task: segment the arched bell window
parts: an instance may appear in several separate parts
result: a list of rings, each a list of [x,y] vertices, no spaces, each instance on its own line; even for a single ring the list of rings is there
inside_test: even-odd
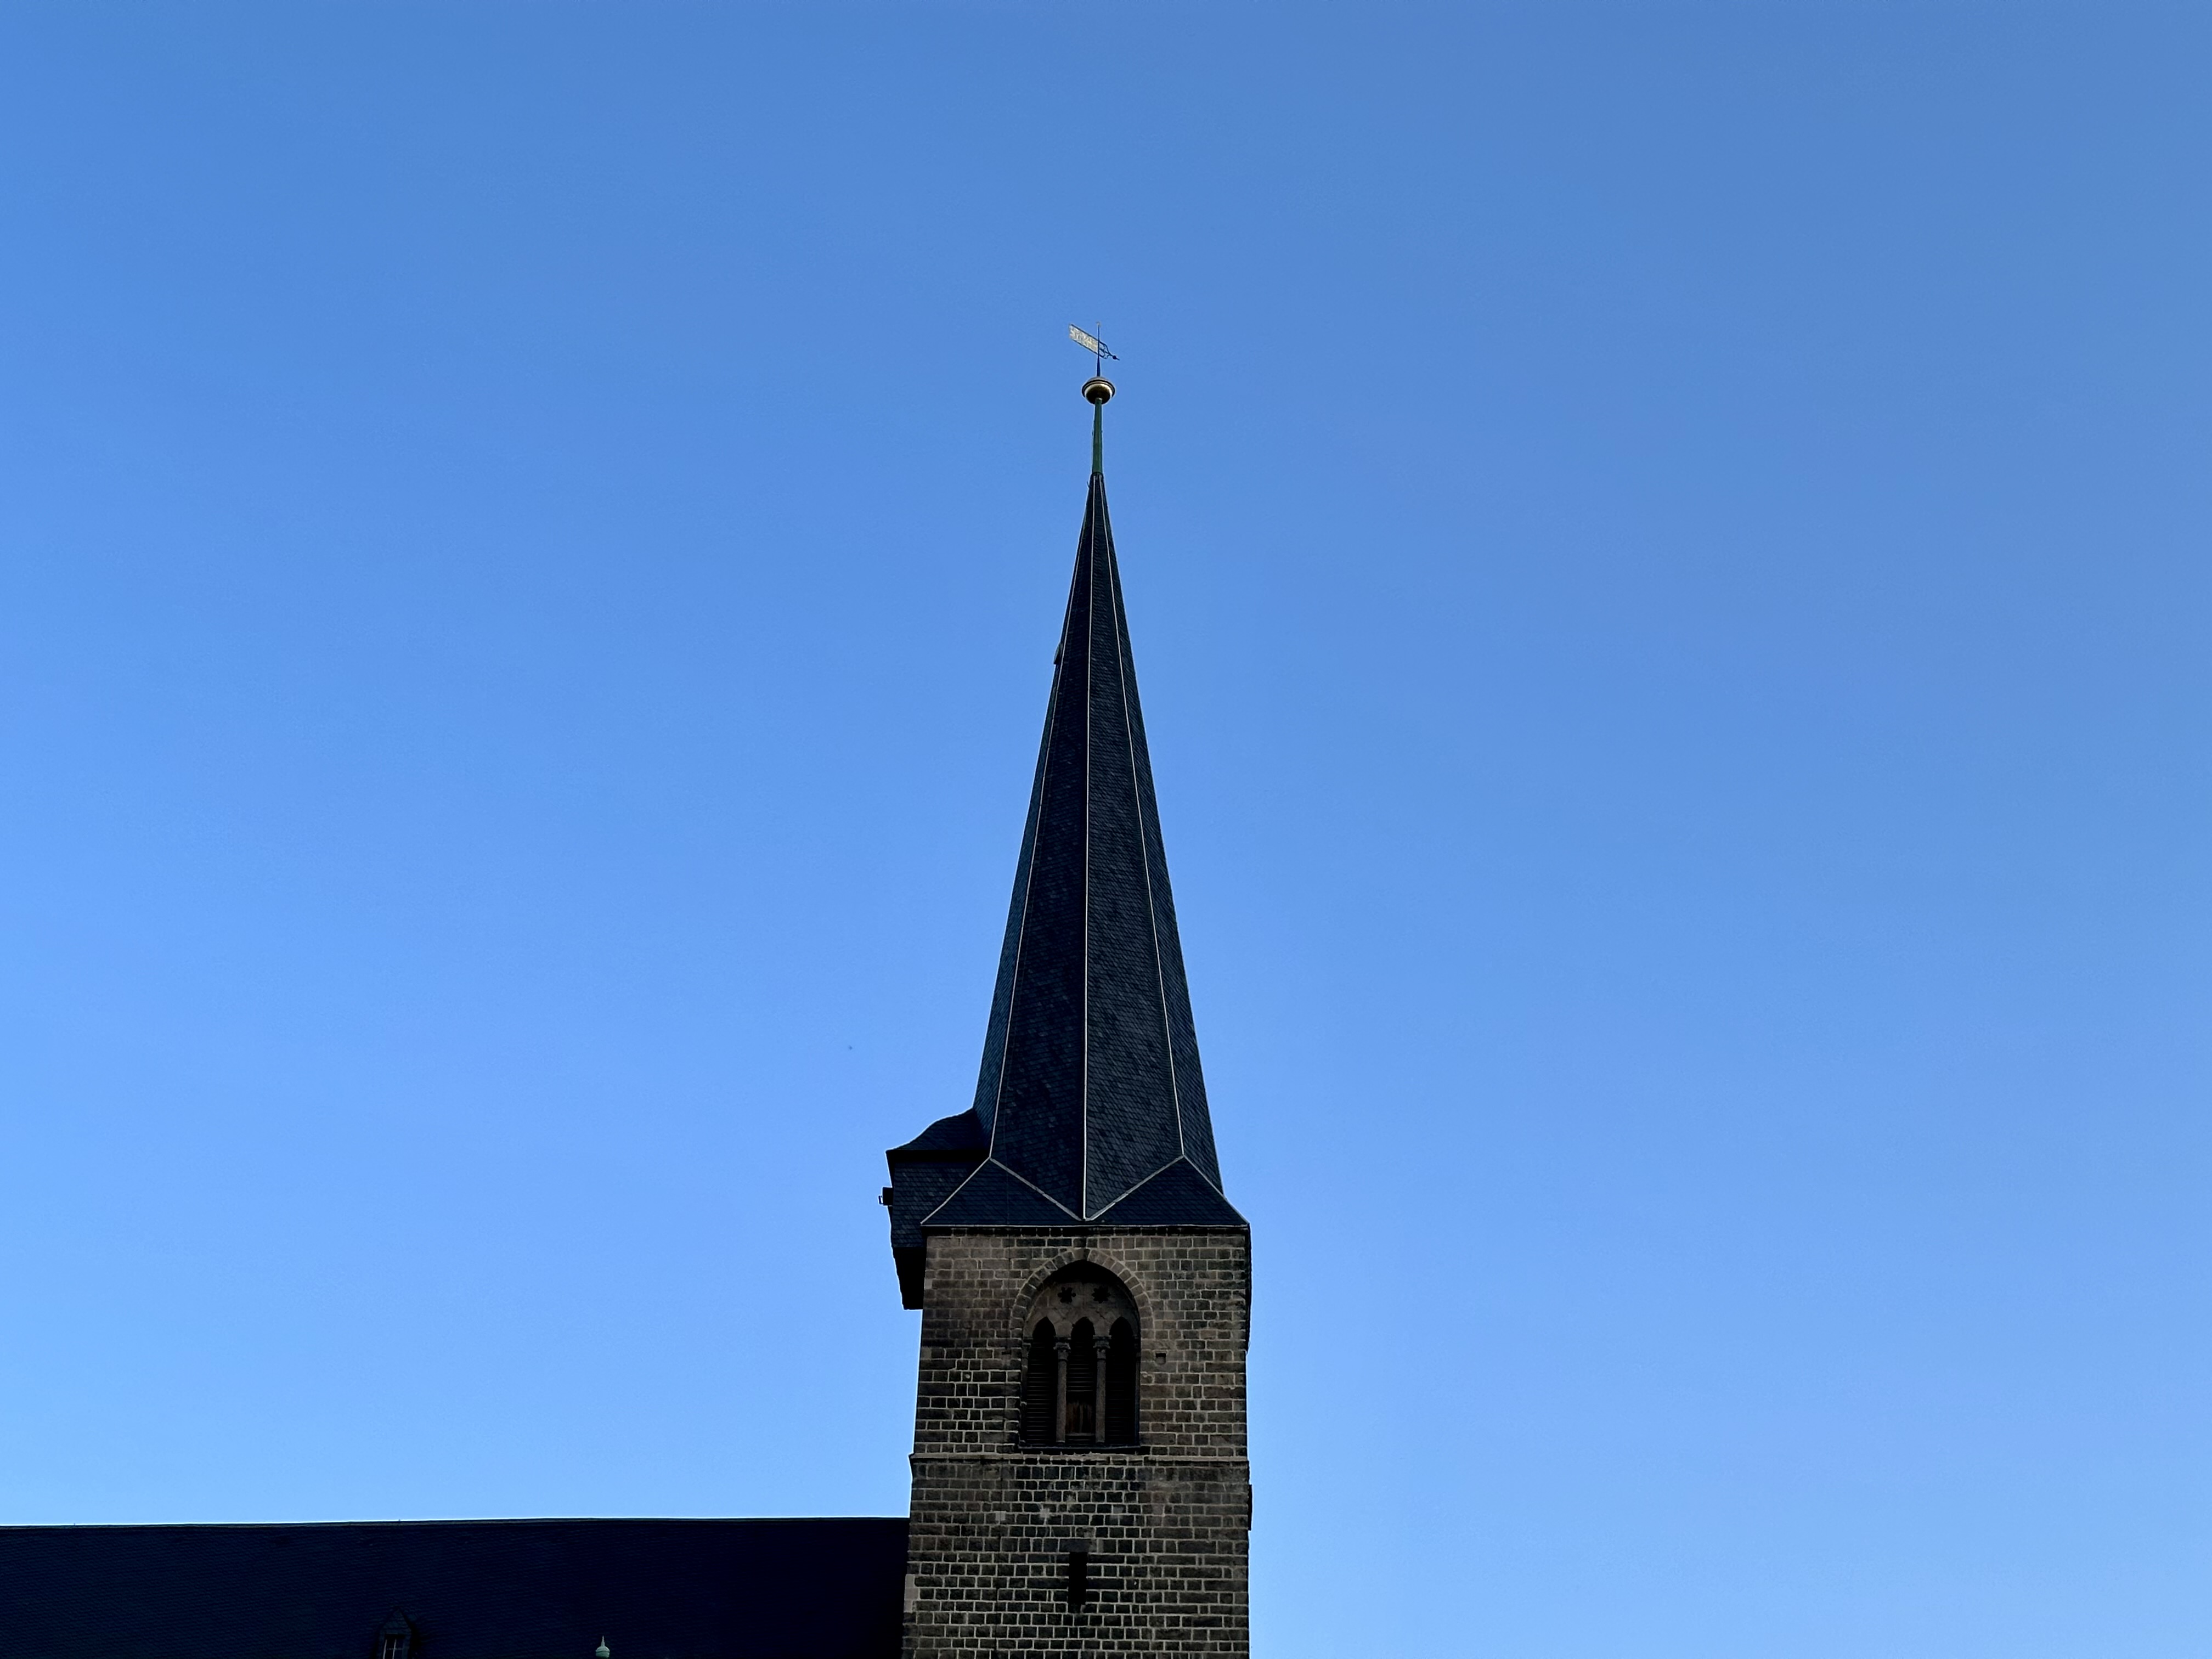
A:
[[[1127,1445],[1137,1443],[1138,1317],[1133,1300],[1117,1279],[1087,1264],[1066,1270],[1040,1290],[1029,1311],[1020,1419],[1021,1439],[1031,1445]]]
[[[402,1612],[395,1609],[380,1630],[376,1647],[376,1659],[410,1659],[414,1644],[414,1631],[411,1623]]]

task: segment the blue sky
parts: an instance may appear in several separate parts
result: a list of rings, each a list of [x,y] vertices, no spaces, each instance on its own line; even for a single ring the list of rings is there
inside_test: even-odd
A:
[[[1225,1178],[1256,1230],[1255,1624],[1270,1659],[1420,1652],[1581,1659],[2168,1659],[2212,1646],[2208,1239],[2212,356],[2212,18],[2197,7],[392,4],[67,4],[0,17],[0,1521],[902,1512],[914,1345],[874,1201],[883,1149],[969,1097],[1088,461],[1076,320],[1122,351],[1108,452],[1117,532]]]

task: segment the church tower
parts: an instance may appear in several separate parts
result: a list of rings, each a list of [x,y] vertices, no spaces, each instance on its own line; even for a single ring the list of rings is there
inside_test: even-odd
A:
[[[1162,842],[1100,461],[1103,405],[1115,389],[1101,377],[1083,388],[1093,408],[1093,465],[974,1105],[890,1152],[892,1247],[904,1304],[922,1316],[902,1651],[906,1659],[1033,1659],[1058,1655],[1249,1655],[1245,1379],[1250,1287],[1249,1228],[1222,1192]]]

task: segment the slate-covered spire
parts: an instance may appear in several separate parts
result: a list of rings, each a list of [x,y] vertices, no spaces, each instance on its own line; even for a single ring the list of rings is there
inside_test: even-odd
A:
[[[1093,467],[973,1109],[942,1122],[892,1156],[895,1184],[925,1175],[912,1162],[932,1160],[936,1180],[919,1180],[913,1198],[957,1189],[924,1210],[901,1190],[893,1196],[895,1245],[902,1209],[919,1243],[918,1226],[1093,1223],[1108,1225],[1243,1225],[1223,1195],[1160,830],[1098,451],[1100,415],[1095,412]],[[1113,394],[1103,379],[1085,388],[1096,406]]]

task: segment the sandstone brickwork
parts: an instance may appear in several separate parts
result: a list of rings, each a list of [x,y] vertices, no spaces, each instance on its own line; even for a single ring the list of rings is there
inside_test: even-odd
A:
[[[1250,1304],[1249,1236],[1243,1228],[1094,1229],[1073,1227],[932,1231],[927,1248],[903,1650],[907,1659],[1034,1659],[1065,1655],[1207,1656],[1209,1659],[1245,1659],[1249,1653],[1247,1542],[1251,1503],[1245,1431],[1245,1363]],[[1114,1275],[1139,1309],[1138,1444],[1125,1446],[1025,1446],[1018,1437],[1025,1314],[1054,1275],[1085,1263]],[[1069,1553],[1081,1553],[1088,1595],[1071,1606]]]

